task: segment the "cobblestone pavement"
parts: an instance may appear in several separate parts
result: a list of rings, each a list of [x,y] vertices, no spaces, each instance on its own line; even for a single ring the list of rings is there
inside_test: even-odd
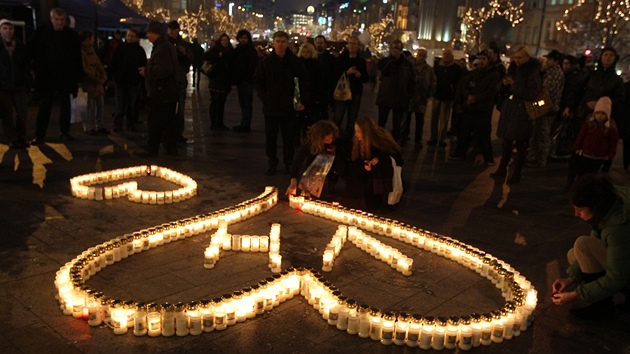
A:
[[[329,325],[300,295],[263,315],[220,331],[194,336],[164,338],[136,337],[131,332],[118,336],[105,326],[89,327],[86,321],[63,315],[55,298],[54,272],[84,250],[121,235],[163,223],[218,210],[259,195],[266,186],[278,186],[281,195],[288,184],[288,175],[265,176],[264,129],[260,102],[256,100],[252,133],[210,132],[208,115],[209,97],[204,80],[201,88],[189,88],[186,112],[188,142],[178,157],[161,157],[150,161],[135,155],[146,140],[146,125],[141,125],[138,133],[126,132],[94,137],[82,134],[79,125],[71,128],[76,141],[64,143],[51,139],[49,143],[24,150],[8,150],[0,145],[0,227],[0,351],[4,353],[224,352],[323,353],[327,352],[415,353],[417,348],[389,346],[347,334]],[[576,237],[589,231],[587,225],[576,218],[562,190],[567,164],[562,161],[551,161],[546,168],[525,169],[521,183],[510,187],[488,178],[494,167],[474,166],[472,161],[448,161],[449,146],[444,148],[404,146],[403,153],[406,162],[403,173],[407,189],[399,208],[384,216],[452,237],[481,249],[509,263],[529,279],[538,290],[539,300],[532,327],[513,339],[472,350],[487,353],[630,353],[629,318],[627,311],[602,324],[572,319],[566,310],[552,305],[550,283],[568,267],[565,255]],[[339,287],[344,295],[378,308],[430,315],[462,315],[499,308],[504,301],[493,284],[455,263],[400,242],[381,239],[414,259],[413,276],[406,277],[347,242],[326,280]],[[210,242],[210,233],[204,233],[130,257],[102,270],[86,284],[115,298],[158,303],[199,300],[235,291],[270,276],[265,254],[224,252],[215,269],[203,269],[203,250]],[[198,196],[184,202],[167,205],[141,205],[122,199],[91,201],[72,197],[68,180],[76,175],[150,163],[185,173],[199,182]],[[334,222],[297,212],[282,198],[273,210],[229,227],[234,234],[267,235],[270,221],[282,223],[282,267],[299,266],[320,268],[322,253],[338,225]],[[236,91],[231,92],[226,109],[226,125],[233,126],[240,122]],[[361,114],[377,117],[372,87],[367,85]],[[140,188],[169,189],[172,184],[149,177],[138,179]],[[359,207],[359,200],[345,195],[342,181],[336,197],[343,205]],[[627,184],[618,155],[610,175]],[[57,118],[52,118],[49,137],[57,137]],[[30,129],[33,132],[36,107],[29,108]],[[107,119],[113,108],[108,100]],[[495,139],[495,155],[500,150]]]

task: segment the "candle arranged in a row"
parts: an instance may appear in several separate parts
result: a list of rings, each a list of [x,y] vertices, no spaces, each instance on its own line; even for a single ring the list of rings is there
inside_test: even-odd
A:
[[[82,175],[70,179],[72,195],[79,198],[93,200],[114,199],[126,196],[132,202],[147,204],[168,204],[175,203],[186,200],[196,195],[197,191],[197,183],[190,177],[164,167],[153,165],[143,165],[132,167],[112,170]],[[113,182],[125,179],[140,177],[143,176],[153,176],[161,178],[181,186],[182,188],[170,191],[150,191],[138,190],[136,181],[132,181],[112,186],[98,187],[93,185]]]

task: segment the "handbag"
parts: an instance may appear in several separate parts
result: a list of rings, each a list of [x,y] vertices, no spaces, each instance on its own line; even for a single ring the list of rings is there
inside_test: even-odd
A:
[[[333,96],[335,100],[342,101],[348,101],[352,100],[352,95],[347,77],[344,71],[339,79],[336,85]]]
[[[546,115],[551,112],[553,105],[552,101],[546,88],[543,88],[533,101],[524,101],[526,110],[529,117],[529,120],[534,121],[541,117]]]
[[[394,205],[399,203],[401,199],[403,191],[402,176],[402,167],[397,165],[395,159],[390,156],[391,162],[392,162],[393,172],[392,184],[393,190],[389,193],[388,198],[388,205]]]
[[[88,94],[79,88],[75,98],[71,93],[71,116],[70,123],[79,123],[87,121],[87,117],[88,113],[87,106]]]
[[[211,76],[214,66],[208,61],[204,61],[204,62],[200,69],[198,70],[202,71],[200,72],[207,76]]]

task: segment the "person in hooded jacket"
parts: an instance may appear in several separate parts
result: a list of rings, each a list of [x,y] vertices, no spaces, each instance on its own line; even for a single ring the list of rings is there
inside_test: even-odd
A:
[[[610,320],[614,315],[613,295],[622,290],[625,294],[625,304],[628,305],[630,296],[630,187],[614,185],[605,175],[585,175],[574,184],[569,194],[569,198],[577,216],[588,223],[592,228],[590,235],[579,236],[566,256],[570,265],[567,271],[569,277],[556,279],[552,285],[553,290],[552,301],[557,305],[565,305],[581,300],[591,304],[586,307],[569,309],[569,312],[576,317],[593,320]],[[573,284],[578,284],[573,290],[568,290]]]
[[[533,101],[542,89],[542,82],[540,74],[540,64],[538,60],[530,57],[528,46],[519,46],[513,56],[513,62],[510,66],[506,75],[502,81],[503,90],[508,90],[509,96],[503,101],[496,133],[498,137],[502,139],[502,156],[499,166],[495,172],[491,173],[491,177],[502,179],[506,178],[508,174],[508,164],[512,157],[512,150],[516,149],[513,172],[507,180],[507,184],[519,183],[521,178],[521,172],[525,161],[528,143],[533,127],[525,107],[526,101]]]

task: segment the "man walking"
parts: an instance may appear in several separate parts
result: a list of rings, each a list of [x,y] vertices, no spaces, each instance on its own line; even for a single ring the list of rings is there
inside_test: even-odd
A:
[[[237,34],[237,39],[239,43],[234,50],[234,60],[233,81],[237,86],[239,103],[242,113],[242,117],[240,125],[234,127],[233,129],[238,132],[249,132],[251,129],[251,122],[253,111],[253,98],[254,88],[253,79],[254,73],[258,64],[258,55],[256,50],[253,45],[251,33],[245,29],[241,29]]]
[[[115,83],[116,103],[116,111],[114,119],[114,132],[122,132],[123,124],[123,119],[126,115],[126,127],[127,131],[133,132],[137,131],[135,124],[138,119],[138,114],[136,106],[136,102],[140,89],[143,78],[139,73],[139,68],[146,66],[147,62],[146,53],[139,43],[139,34],[137,28],[130,28],[126,34],[126,43],[122,43],[116,50],[113,55],[111,63],[111,72]]]
[[[60,104],[59,124],[61,133],[60,139],[66,141],[75,140],[69,133],[71,113],[71,95],[76,96],[78,89],[78,85],[82,80],[83,73],[82,68],[82,58],[78,34],[66,26],[67,15],[63,9],[55,8],[50,11],[51,23],[38,27],[28,46],[33,63],[33,70],[35,74],[35,82],[36,88],[41,96],[41,103],[37,115],[35,144],[42,144],[45,140],[52,108],[53,99],[59,96]]]
[[[187,139],[182,136],[185,129],[185,120],[184,115],[186,94],[187,82],[186,76],[189,70],[193,60],[193,54],[189,43],[182,38],[179,33],[180,29],[179,23],[175,20],[169,22],[167,27],[168,41],[173,45],[176,50],[177,56],[177,60],[184,74],[184,81],[180,83],[176,117],[176,132],[179,142],[185,143]]]
[[[157,157],[162,136],[166,135],[167,141],[166,154],[176,156],[178,152],[177,143],[177,131],[175,124],[176,107],[179,97],[179,89],[185,80],[183,72],[177,63],[177,56],[175,48],[165,39],[162,24],[153,20],[148,25],[146,30],[148,39],[153,45],[151,56],[146,67],[139,68],[140,74],[146,78],[147,94],[150,100],[149,105],[148,122],[149,136],[146,156]]]
[[[279,31],[273,34],[273,51],[259,63],[254,75],[254,82],[258,95],[262,102],[265,121],[266,147],[266,152],[268,159],[268,168],[264,174],[269,175],[275,175],[278,163],[277,152],[277,139],[279,131],[282,135],[284,162],[286,173],[290,172],[294,153],[294,141],[296,125],[296,112],[306,109],[301,102],[309,102],[310,94],[308,90],[307,74],[303,63],[288,49],[289,37],[286,32]],[[299,96],[297,93],[299,84]]]
[[[26,129],[25,125],[26,119],[26,92],[27,74],[30,72],[26,48],[21,42],[14,37],[14,25],[9,19],[0,19],[0,37],[2,41],[0,45],[0,118],[3,128],[5,134],[9,140],[12,148],[17,148],[30,146],[25,141]],[[13,111],[15,107],[18,118],[15,126],[13,120]]]
[[[414,82],[415,78],[414,70],[412,64],[402,55],[403,45],[400,40],[394,40],[390,45],[390,56],[379,61],[378,68],[381,74],[381,84],[377,95],[376,102],[379,116],[378,125],[385,128],[390,111],[392,111],[393,126],[392,131],[392,136],[395,141],[399,142],[402,119],[404,114],[409,107],[410,101],[414,94],[415,90]]]
[[[434,95],[433,106],[431,120],[431,134],[430,139],[426,144],[433,145],[446,146],[445,141],[448,123],[452,113],[452,108],[455,92],[459,82],[463,74],[461,67],[454,62],[454,57],[452,49],[446,48],[438,65],[435,65],[434,70],[437,80],[436,91]],[[456,122],[453,122],[452,129],[457,130]]]

